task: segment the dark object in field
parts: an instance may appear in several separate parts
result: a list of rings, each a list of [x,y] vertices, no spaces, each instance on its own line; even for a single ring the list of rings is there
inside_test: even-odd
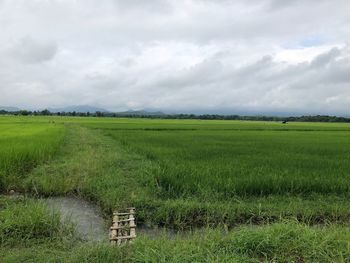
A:
[[[287,124],[287,121],[282,121],[282,124]]]
[[[128,212],[117,212],[113,213],[113,220],[112,225],[110,228],[110,240],[112,244],[122,245],[123,244],[131,241],[136,238],[136,227],[134,215],[135,213],[135,208],[127,208]]]

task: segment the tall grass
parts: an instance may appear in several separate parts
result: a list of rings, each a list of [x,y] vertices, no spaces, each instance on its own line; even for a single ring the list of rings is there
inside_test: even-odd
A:
[[[202,199],[198,193],[194,193],[186,198],[169,198],[169,193],[157,186],[156,177],[157,173],[161,173],[162,168],[157,160],[148,159],[142,154],[136,154],[133,146],[128,150],[128,144],[121,145],[119,141],[104,135],[103,131],[87,129],[79,126],[67,126],[66,139],[61,154],[53,160],[34,169],[25,180],[25,189],[45,196],[56,195],[77,195],[97,202],[107,214],[116,209],[136,205],[138,213],[137,219],[139,223],[145,222],[179,229],[195,227],[223,225],[233,226],[246,223],[263,224],[277,221],[281,218],[297,218],[302,222],[323,223],[328,221],[337,222],[347,222],[349,217],[349,200],[345,197],[340,197],[335,194],[326,196],[319,194],[307,198],[285,195],[260,197],[252,196],[228,198],[224,200],[219,198],[217,193]],[[186,184],[186,180],[180,183]]]
[[[2,262],[99,262],[103,263],[126,262],[162,262],[166,263],[175,262],[248,262],[252,263],[267,262],[350,262],[350,230],[334,226],[315,228],[311,228],[306,225],[290,222],[283,222],[261,227],[244,226],[228,233],[224,233],[219,229],[208,229],[189,233],[185,236],[177,235],[170,238],[165,235],[156,238],[140,237],[131,245],[116,247],[105,244],[85,244],[77,242],[70,247],[60,245],[51,241],[45,245],[33,245],[25,249],[16,250],[9,248],[5,250],[0,249],[2,256]]]
[[[171,131],[167,130],[146,131],[142,130],[111,130],[107,132],[131,150],[142,154],[152,161],[157,164],[154,174],[157,185],[162,188],[164,196],[174,198],[194,196],[207,199],[218,198],[223,199],[238,196],[263,196],[273,194],[287,194],[308,195],[314,193],[329,194],[327,193],[346,194],[350,189],[350,164],[347,159],[350,153],[350,132],[344,131],[331,132],[326,130],[308,131],[287,130],[279,131],[260,130],[228,131],[214,125],[211,130],[199,130],[193,131],[175,130]]]
[[[64,126],[59,124],[50,123],[48,121],[44,123],[28,122],[11,123],[5,122],[0,122],[0,192],[9,189],[18,188],[19,183],[32,168],[46,160],[49,160],[58,150],[63,140],[64,134]]]
[[[41,243],[74,236],[74,232],[71,225],[63,226],[60,222],[60,218],[59,214],[49,211],[44,203],[29,199],[11,199],[0,197],[0,246],[9,246],[18,245],[25,246],[26,244]]]

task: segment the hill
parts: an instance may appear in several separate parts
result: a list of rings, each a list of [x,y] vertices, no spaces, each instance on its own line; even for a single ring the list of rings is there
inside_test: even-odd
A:
[[[105,109],[93,106],[87,105],[77,105],[75,106],[70,106],[59,108],[50,108],[48,109],[49,111],[54,113],[61,112],[75,112],[84,113],[91,112],[89,113],[102,112],[109,112]]]
[[[0,106],[0,110],[6,111],[9,112],[13,112],[21,110],[20,109],[16,107],[4,106]]]

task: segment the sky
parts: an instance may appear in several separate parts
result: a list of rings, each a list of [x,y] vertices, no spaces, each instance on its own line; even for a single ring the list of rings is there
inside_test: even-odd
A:
[[[89,105],[101,107],[113,111],[151,109],[173,112],[224,113],[228,114],[243,113],[262,114],[266,113],[323,114],[350,115],[350,5],[348,0],[0,0],[0,105],[32,109],[73,105]]]

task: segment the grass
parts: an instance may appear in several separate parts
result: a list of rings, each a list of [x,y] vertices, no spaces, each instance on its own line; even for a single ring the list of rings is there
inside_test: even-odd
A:
[[[27,173],[37,165],[52,158],[59,148],[64,135],[64,125],[56,125],[48,120],[44,123],[18,122],[14,123],[6,121],[8,122],[0,122],[1,127],[0,132],[0,191],[6,191],[10,189],[17,189],[19,181],[23,180]]]
[[[158,185],[155,176],[160,163],[134,152],[123,144],[106,135],[104,131],[87,129],[83,127],[68,124],[65,143],[59,156],[55,159],[34,169],[24,181],[23,186],[27,191],[45,196],[60,195],[78,195],[86,199],[92,200],[100,205],[108,218],[113,210],[133,205],[138,209],[137,223],[165,226],[178,229],[209,226],[225,225],[231,227],[241,224],[264,224],[278,221],[282,218],[296,218],[300,221],[314,224],[318,223],[335,222],[346,223],[350,215],[348,208],[350,204],[345,196],[315,194],[307,196],[279,195],[259,196],[236,196],[227,200],[223,200],[213,195],[211,199],[200,199],[194,195],[190,198],[169,198]]]
[[[143,173],[147,167],[147,162],[135,154],[126,152],[113,140],[97,131],[91,131],[85,128],[74,125],[68,125],[64,146],[56,159],[51,161],[36,168],[22,182],[22,186],[26,191],[43,196],[70,195],[77,195],[93,201],[97,202],[108,215],[115,209],[130,206],[139,199],[144,200],[148,198],[147,196],[152,195],[151,191],[146,187],[151,183],[150,179]]]
[[[85,243],[76,238],[73,232],[59,224],[58,216],[44,213],[45,206],[31,200],[14,200],[1,198],[0,202],[1,206],[0,211],[2,220],[4,220],[6,225],[1,227],[0,235],[6,237],[0,245],[1,262],[138,262],[350,262],[350,229],[337,226],[311,227],[292,221],[286,221],[261,227],[242,226],[232,231],[224,233],[219,229],[204,229],[185,235],[177,235],[170,239],[165,235],[156,238],[140,237],[131,245],[120,247],[114,247],[107,244]],[[22,237],[23,233],[27,233],[26,237]],[[7,233],[12,233],[9,239]],[[21,221],[27,216],[24,222]]]
[[[60,224],[60,215],[53,212],[49,212],[44,203],[36,200],[24,198],[15,198],[17,197],[10,198],[0,197],[0,247],[12,247],[16,245],[28,245],[43,243],[61,239],[62,236],[73,236],[74,232],[72,227],[68,225],[64,226]]]
[[[245,227],[242,228],[235,233],[225,238],[217,244],[218,250],[228,252],[247,255],[251,258],[257,258],[265,261],[284,262],[348,262],[350,259],[350,252],[348,239],[350,230],[336,227],[313,229],[307,226],[296,223],[279,223],[257,229],[253,229]]]
[[[237,196],[264,196],[274,194],[299,194],[306,195],[312,193],[328,194],[332,193],[345,194],[349,191],[350,165],[345,156],[349,155],[350,134],[346,132],[338,132],[336,137],[333,132],[325,131],[286,131],[282,132],[272,131],[233,131],[221,130],[219,126],[216,130],[174,131],[164,130],[158,131],[114,131],[108,133],[114,138],[120,141],[130,149],[137,152],[158,164],[158,168],[153,172],[158,185],[162,188],[164,197],[175,198],[192,197],[194,196],[206,200],[231,198]]]
[[[165,236],[155,238],[139,237],[133,245],[118,249],[102,244],[88,244],[77,239],[72,231],[61,226],[57,216],[49,216],[44,205],[32,198],[21,200],[6,197],[0,198],[0,233],[1,237],[0,254],[3,262],[27,261],[32,262],[343,262],[349,262],[350,233],[348,227],[350,201],[349,196],[350,167],[347,161],[349,154],[350,124],[293,123],[285,125],[278,123],[223,121],[117,119],[46,117],[0,117],[0,159],[1,191],[6,192],[12,188],[31,196],[77,195],[99,204],[108,219],[113,209],[136,205],[138,224],[147,224],[182,229],[204,228],[184,236],[180,235],[170,240]]]

